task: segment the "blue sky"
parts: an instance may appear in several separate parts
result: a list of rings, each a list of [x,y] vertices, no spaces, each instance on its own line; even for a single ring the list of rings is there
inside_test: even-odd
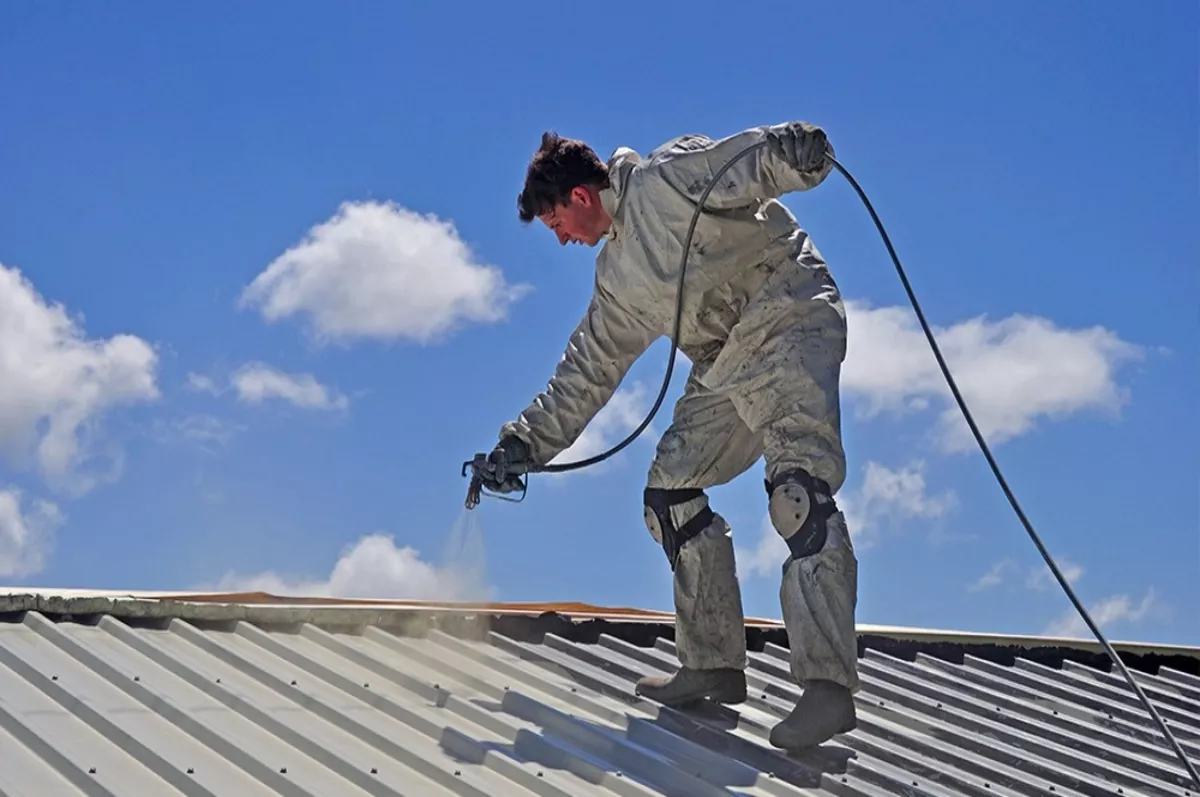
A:
[[[0,22],[6,65],[0,101],[0,583],[118,590],[248,587],[356,594],[578,601],[669,609],[670,571],[641,521],[641,487],[656,436],[651,433],[595,471],[534,479],[523,505],[488,502],[466,517],[459,468],[543,387],[589,297],[594,250],[559,247],[547,231],[518,223],[514,202],[527,161],[545,128],[588,140],[604,156],[620,145],[644,152],[687,131],[716,136],[798,118],[821,124],[880,212],[964,390],[1029,516],[1113,638],[1200,644],[1193,580],[1200,572],[1196,473],[1197,95],[1196,5],[1167,3],[888,4],[760,5],[742,15],[716,4],[656,15],[629,5],[544,9],[261,4],[223,12],[152,5],[7,4]],[[785,198],[830,263],[850,305],[851,340],[842,393],[850,477],[842,494],[860,550],[860,622],[1019,633],[1087,634],[962,429],[879,237],[853,190],[836,174],[817,190]],[[734,528],[747,613],[777,618],[779,545],[767,532],[760,466],[712,496]],[[576,449],[616,441],[642,417],[660,382],[668,347],[661,340],[639,362]]]

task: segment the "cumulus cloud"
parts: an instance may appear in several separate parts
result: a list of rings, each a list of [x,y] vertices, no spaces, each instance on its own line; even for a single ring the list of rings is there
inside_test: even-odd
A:
[[[637,382],[627,387],[623,386],[616,391],[610,400],[596,415],[572,445],[550,461],[556,464],[579,461],[599,454],[620,442],[640,424],[649,410],[648,390],[642,382]],[[652,425],[643,432],[643,439],[652,440],[656,434]],[[597,473],[604,465],[598,464],[579,472],[586,473]]]
[[[341,410],[349,407],[349,398],[339,391],[323,384],[314,375],[307,373],[289,373],[258,360],[242,365],[229,376],[227,385],[221,385],[211,376],[188,373],[186,385],[189,390],[219,396],[231,390],[242,403],[257,405],[272,400],[282,401],[304,409],[331,410]]]
[[[220,591],[265,591],[276,595],[459,601],[481,601],[494,599],[494,590],[487,581],[482,535],[477,527],[474,514],[466,513],[453,531],[440,564],[429,562],[412,546],[398,546],[391,535],[376,533],[366,535],[345,548],[327,576],[313,577],[283,575],[270,571],[250,575],[226,574],[213,588]]]
[[[1155,590],[1149,589],[1139,603],[1126,594],[1116,594],[1103,599],[1087,607],[1089,615],[1106,637],[1111,628],[1128,627],[1136,625],[1149,617],[1160,608]],[[1091,631],[1072,605],[1068,610],[1048,624],[1042,633],[1047,636],[1076,638],[1083,637],[1089,638],[1093,636]]]
[[[349,402],[346,396],[322,384],[312,374],[302,373],[294,374],[284,372],[260,362],[253,362],[240,367],[231,377],[232,384],[242,402],[252,404],[259,404],[272,399],[281,400],[301,408],[326,410],[345,409]]]
[[[976,593],[1001,588],[1042,592],[1051,588],[1061,596],[1061,588],[1050,569],[1040,557],[1033,563],[1023,565],[1015,559],[1008,557],[997,562],[978,579],[967,586],[968,592]],[[1149,589],[1140,601],[1136,602],[1127,594],[1114,594],[1087,606],[1088,613],[1106,635],[1114,628],[1131,628],[1158,613],[1165,614],[1170,610],[1159,601],[1155,590]],[[1041,633],[1045,636],[1079,638],[1092,638],[1092,632],[1074,607],[1070,606],[1044,626]],[[1065,579],[1076,591],[1085,571],[1083,566],[1062,557],[1056,557],[1056,562]]]
[[[916,461],[894,470],[871,460],[865,465],[863,482],[857,490],[839,492],[838,503],[843,512],[856,549],[860,551],[877,544],[879,532],[885,521],[893,523],[904,520],[940,518],[956,504],[955,494],[948,490],[931,496],[926,483],[923,462]],[[774,577],[788,554],[787,546],[771,524],[769,515],[765,515],[761,525],[758,539],[752,547],[737,550],[738,570],[749,574]]]
[[[50,486],[80,495],[102,481],[114,480],[121,470],[122,453],[116,445],[103,439],[102,425],[105,414],[118,408],[156,399],[159,393],[156,383],[157,355],[150,345],[134,335],[118,334],[106,339],[90,339],[62,305],[48,303],[19,270],[0,265],[0,452],[6,453],[14,464],[25,465],[31,455]]]
[[[52,548],[54,535],[63,521],[62,513],[55,504],[41,500],[33,501],[29,507],[25,506],[22,491],[11,487],[0,490],[0,577],[22,578],[41,571]]]
[[[316,340],[346,342],[357,339],[408,340],[423,344],[435,342],[466,323],[493,323],[505,319],[508,308],[528,290],[525,286],[510,286],[499,269],[479,261],[453,224],[431,215],[422,215],[390,202],[344,202],[331,218],[311,228],[306,236],[268,265],[242,292],[241,305],[256,307],[269,323],[293,316],[304,316]]]
[[[1043,318],[1015,315],[994,322],[979,316],[933,332],[962,393],[988,443],[1000,443],[1031,431],[1040,421],[1059,419],[1086,410],[1117,412],[1127,398],[1116,377],[1121,366],[1142,356],[1142,350],[1100,326],[1067,330]],[[937,434],[940,446],[948,453],[970,450],[975,444],[912,311],[906,307],[874,308],[862,302],[847,302],[849,325],[848,347],[842,389],[856,400],[862,417],[872,417],[885,412],[901,414],[934,408],[940,410]]]
[[[934,519],[942,516],[956,504],[954,491],[947,490],[935,495],[930,494],[926,483],[924,461],[917,460],[894,470],[871,460],[865,465],[862,486],[843,501],[851,531],[858,546],[868,542],[868,534],[875,532],[883,520],[888,518],[905,519]]]

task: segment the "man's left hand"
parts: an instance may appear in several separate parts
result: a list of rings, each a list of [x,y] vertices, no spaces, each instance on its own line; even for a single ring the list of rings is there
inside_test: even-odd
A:
[[[792,167],[802,172],[810,172],[819,170],[824,166],[826,155],[832,153],[826,134],[820,127],[806,122],[793,122],[768,132],[769,145],[775,154],[787,161]]]

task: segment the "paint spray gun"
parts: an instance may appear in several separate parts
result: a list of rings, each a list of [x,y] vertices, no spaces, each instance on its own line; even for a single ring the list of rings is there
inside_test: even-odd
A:
[[[490,460],[488,454],[477,453],[472,460],[464,462],[462,468],[462,476],[466,477],[469,469],[472,474],[467,493],[465,505],[468,510],[474,509],[484,495],[515,503],[523,501],[528,488],[520,476],[532,471],[533,467],[526,463],[508,463],[503,461],[497,462]],[[507,494],[521,492],[521,498],[509,498]],[[485,484],[492,487],[488,492],[483,491]]]

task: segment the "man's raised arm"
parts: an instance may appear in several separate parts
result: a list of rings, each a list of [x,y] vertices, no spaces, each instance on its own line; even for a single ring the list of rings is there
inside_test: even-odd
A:
[[[705,207],[712,209],[725,209],[748,206],[758,200],[775,199],[787,193],[810,190],[823,182],[832,169],[832,163],[824,156],[834,154],[823,130],[809,123],[798,121],[752,128],[719,140],[693,134],[680,137],[654,153],[651,159],[652,170],[675,189],[695,200],[699,198],[715,174],[747,146],[764,140],[766,144],[742,158],[725,173],[706,198]]]

